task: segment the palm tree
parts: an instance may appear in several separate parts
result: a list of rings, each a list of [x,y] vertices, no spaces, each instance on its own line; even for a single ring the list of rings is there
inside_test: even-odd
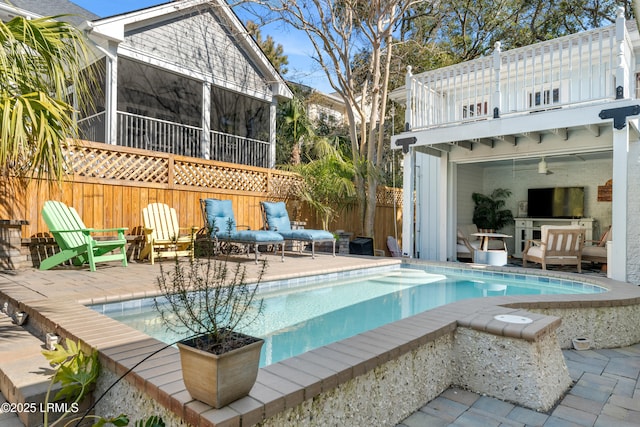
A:
[[[328,230],[329,225],[339,212],[356,201],[356,194],[353,182],[355,169],[349,160],[343,155],[335,144],[331,144],[326,138],[319,138],[313,146],[313,158],[305,163],[287,166],[286,169],[299,173],[305,183],[299,189],[298,197],[303,201],[307,202],[312,209],[321,218],[323,230]]]
[[[74,109],[72,105],[70,90],[74,91],[78,101],[92,99],[88,96],[91,74],[82,70],[88,64],[89,51],[83,34],[69,24],[57,20],[61,16],[33,19],[18,16],[7,22],[0,22],[0,167],[3,173],[23,177],[50,178],[61,181],[65,173],[64,147],[68,145],[67,138],[77,137],[77,128],[73,118]]]

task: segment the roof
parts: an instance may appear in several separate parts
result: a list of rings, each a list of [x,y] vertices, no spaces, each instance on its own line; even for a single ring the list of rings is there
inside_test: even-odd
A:
[[[276,84],[273,89],[277,97],[291,98],[293,95],[284,80],[253,38],[248,33],[245,27],[230,6],[223,0],[176,0],[169,2],[117,15],[93,20],[90,24],[92,37],[101,37],[105,39],[120,42],[124,39],[126,27],[139,27],[145,22],[153,22],[165,16],[181,14],[200,5],[208,5],[234,28],[238,35],[235,39],[247,56],[251,58],[265,76],[269,76],[271,81]]]
[[[87,20],[93,20],[99,18],[99,16],[83,8],[68,0],[0,0],[1,3],[9,8],[17,8],[29,12],[36,16],[70,15],[61,19],[76,26]],[[6,17],[0,14],[0,17],[4,19]],[[7,15],[8,18],[12,17]]]

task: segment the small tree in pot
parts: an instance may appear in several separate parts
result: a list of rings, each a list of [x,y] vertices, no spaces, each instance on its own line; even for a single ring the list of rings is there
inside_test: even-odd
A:
[[[501,229],[506,225],[510,223],[514,220],[512,212],[508,209],[504,209],[506,203],[505,199],[511,196],[511,191],[503,188],[496,188],[490,195],[486,195],[479,193],[473,193],[472,198],[475,204],[473,215],[473,222],[479,228],[477,229],[496,231]]]
[[[248,394],[256,380],[263,340],[243,334],[237,331],[257,321],[263,310],[263,300],[257,297],[258,286],[266,269],[266,260],[259,267],[257,282],[248,285],[246,267],[239,262],[233,267],[229,267],[228,258],[215,260],[208,256],[205,261],[198,260],[180,263],[177,258],[171,271],[162,270],[157,282],[164,297],[154,299],[155,306],[167,328],[175,332],[192,336],[176,344],[179,348],[184,382],[191,396],[216,408],[220,408]]]

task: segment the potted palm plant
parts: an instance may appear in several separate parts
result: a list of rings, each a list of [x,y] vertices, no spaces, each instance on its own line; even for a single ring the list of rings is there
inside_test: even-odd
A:
[[[472,197],[475,205],[473,213],[473,223],[477,226],[479,230],[484,230],[490,232],[499,230],[514,220],[511,210],[504,208],[507,202],[504,200],[511,196],[511,191],[503,188],[497,188],[489,195],[473,192]]]
[[[260,353],[264,340],[243,334],[238,331],[255,322],[263,312],[263,300],[257,297],[257,289],[266,267],[265,261],[259,269],[257,281],[253,284],[247,283],[246,267],[239,262],[233,266],[229,266],[228,257],[218,261],[208,255],[204,261],[199,259],[180,262],[176,259],[172,269],[168,271],[161,270],[158,283],[162,296],[154,299],[155,306],[165,326],[172,331],[189,337],[177,343],[179,349],[184,383],[192,397],[216,408],[220,408],[248,394],[255,382],[259,367]]]

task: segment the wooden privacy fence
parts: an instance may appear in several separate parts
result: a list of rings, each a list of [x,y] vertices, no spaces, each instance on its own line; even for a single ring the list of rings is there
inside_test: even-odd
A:
[[[26,185],[15,179],[2,179],[0,207],[0,219],[27,220],[29,225],[22,225],[22,238],[32,238],[45,235],[48,231],[40,213],[45,200],[59,200],[76,209],[88,227],[97,228],[128,227],[129,235],[139,235],[142,222],[142,209],[152,202],[166,203],[176,209],[181,226],[203,226],[203,221],[199,205],[200,198],[232,199],[237,223],[257,230],[263,226],[260,210],[260,202],[266,200],[281,200],[290,205],[295,201],[296,187],[303,184],[298,175],[289,172],[207,160],[89,142],[67,149],[69,176],[62,184],[34,181]],[[385,249],[387,235],[394,235],[395,228],[401,229],[401,208],[402,189],[380,188],[376,215],[375,244],[378,249]],[[353,224],[357,224],[357,208],[344,213],[331,227],[331,231],[341,229],[354,233]],[[307,222],[306,228],[320,228],[321,224],[304,204],[295,219]]]

